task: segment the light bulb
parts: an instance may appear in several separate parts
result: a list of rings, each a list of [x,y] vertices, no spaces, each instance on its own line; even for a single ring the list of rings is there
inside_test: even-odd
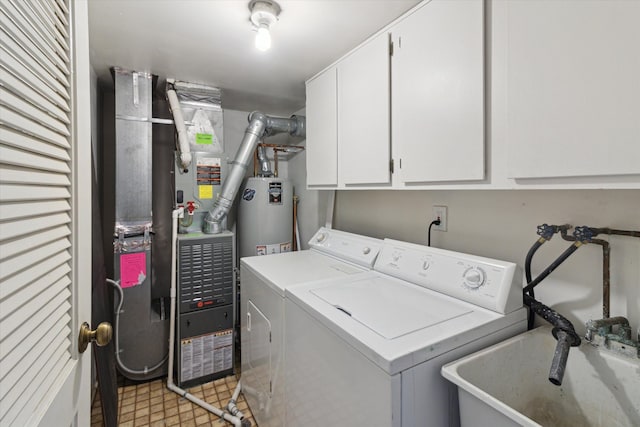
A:
[[[263,51],[270,49],[271,45],[271,39],[270,32],[268,26],[263,24],[258,27],[256,36],[255,41],[255,45],[258,50]]]

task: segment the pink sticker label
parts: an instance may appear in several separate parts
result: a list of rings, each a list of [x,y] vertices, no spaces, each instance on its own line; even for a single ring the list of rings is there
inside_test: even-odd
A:
[[[132,287],[143,283],[146,278],[146,252],[138,252],[140,253],[124,254],[120,256],[120,284],[122,288]]]

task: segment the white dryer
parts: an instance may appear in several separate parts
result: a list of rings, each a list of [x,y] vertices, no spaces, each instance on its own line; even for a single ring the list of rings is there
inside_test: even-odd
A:
[[[459,424],[456,388],[441,377],[439,368],[446,363],[526,330],[526,313],[522,306],[522,296],[516,264],[386,239],[372,271],[353,276],[307,283],[286,290],[285,352],[287,356],[286,385],[287,395],[286,426],[346,426],[443,427]]]
[[[284,423],[285,398],[284,391],[284,307],[285,289],[297,284],[314,280],[354,276],[371,270],[382,245],[382,240],[324,228],[320,228],[309,242],[310,250],[262,256],[246,257],[241,259],[241,365],[242,389],[259,427],[282,427]]]

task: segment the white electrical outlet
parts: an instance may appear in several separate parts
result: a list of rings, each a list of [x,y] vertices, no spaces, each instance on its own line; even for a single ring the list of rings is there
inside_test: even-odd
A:
[[[432,230],[447,231],[447,206],[437,205],[432,206],[432,217],[431,221],[438,219],[441,221],[439,225],[434,224],[432,227]]]

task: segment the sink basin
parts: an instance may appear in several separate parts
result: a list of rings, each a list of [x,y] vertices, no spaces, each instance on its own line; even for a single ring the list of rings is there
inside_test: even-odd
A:
[[[630,426],[640,426],[640,360],[623,357],[593,346],[585,341],[578,347],[571,348],[562,386],[555,386],[548,381],[548,374],[556,343],[549,327],[540,327],[446,365],[442,369],[443,376],[458,386],[461,426],[590,426],[595,427]]]

